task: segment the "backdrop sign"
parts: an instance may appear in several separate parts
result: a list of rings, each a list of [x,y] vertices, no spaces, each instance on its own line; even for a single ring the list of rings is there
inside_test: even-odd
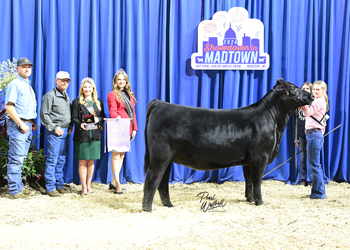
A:
[[[107,144],[108,152],[112,151],[121,152],[126,152],[130,150],[130,119],[118,119],[120,120],[108,118],[110,119],[106,119],[107,127]]]
[[[228,12],[224,11],[216,12],[213,16],[212,20],[205,20],[200,23],[198,27],[198,53],[193,53],[191,57],[191,65],[193,69],[216,70],[265,70],[269,68],[269,55],[264,52],[264,25],[260,20],[248,18],[248,12],[245,8],[239,7],[233,7]]]

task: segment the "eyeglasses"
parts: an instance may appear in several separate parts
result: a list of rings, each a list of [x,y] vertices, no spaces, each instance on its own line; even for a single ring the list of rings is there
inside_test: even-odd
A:
[[[71,80],[69,79],[59,79],[60,81],[69,83]]]

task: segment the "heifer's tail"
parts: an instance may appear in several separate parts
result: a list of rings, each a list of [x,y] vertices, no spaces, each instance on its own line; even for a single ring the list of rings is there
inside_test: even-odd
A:
[[[144,160],[144,169],[145,175],[149,167],[149,152],[148,148],[147,133],[148,124],[151,113],[154,109],[157,106],[153,104],[156,104],[157,102],[161,102],[160,100],[156,99],[155,99],[148,103],[146,115],[146,119],[145,134],[145,146],[146,150]]]

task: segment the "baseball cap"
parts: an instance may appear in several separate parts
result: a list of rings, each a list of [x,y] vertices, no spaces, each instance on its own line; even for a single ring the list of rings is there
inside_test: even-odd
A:
[[[24,57],[19,59],[18,58],[17,65],[17,66],[24,65],[29,65],[34,66],[28,58]]]
[[[56,75],[56,79],[69,79],[71,80],[69,73],[65,71],[59,71]]]

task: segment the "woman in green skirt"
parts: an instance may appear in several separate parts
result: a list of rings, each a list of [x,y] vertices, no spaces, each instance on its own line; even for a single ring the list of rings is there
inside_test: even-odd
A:
[[[101,135],[101,130],[104,128],[100,125],[104,122],[105,115],[102,101],[97,98],[97,93],[95,84],[92,78],[87,77],[82,80],[79,95],[73,102],[72,107],[72,121],[75,126],[73,141],[75,141],[75,152],[76,157],[79,161],[79,165],[78,170],[82,186],[82,195],[86,195],[88,192],[92,194],[91,183],[94,170],[94,162],[96,159],[100,159],[101,149],[100,145]]]

